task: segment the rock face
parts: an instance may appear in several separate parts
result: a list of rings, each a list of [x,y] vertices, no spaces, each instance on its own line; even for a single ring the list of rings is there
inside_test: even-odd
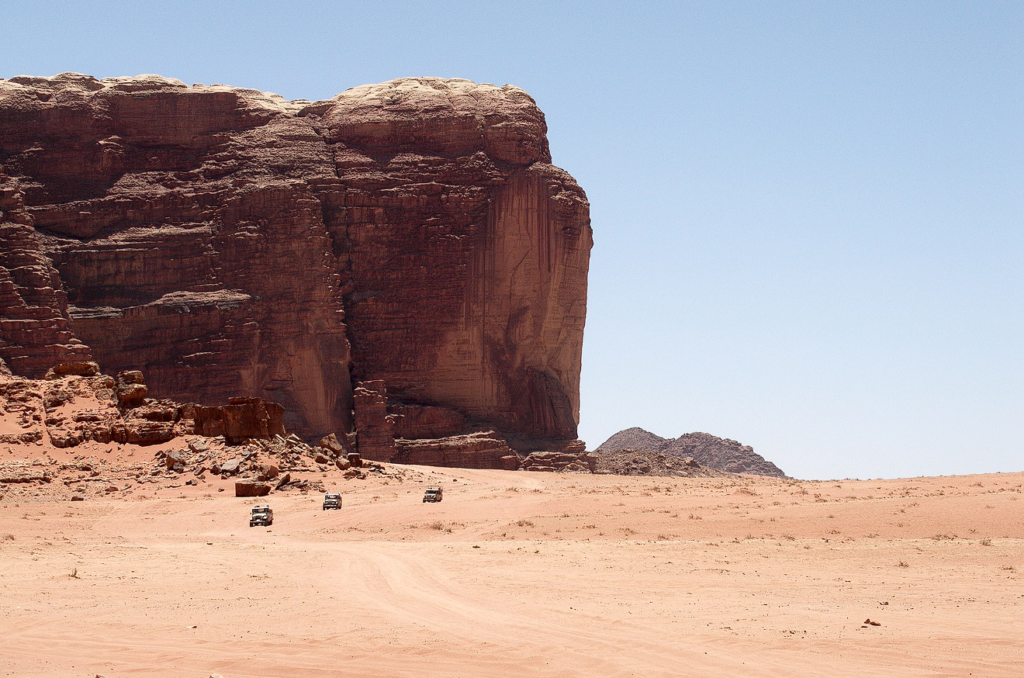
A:
[[[193,86],[158,76],[102,79],[66,73],[52,78],[20,77],[0,81],[0,356],[16,374],[39,378],[56,362],[96,360],[106,372],[142,369],[152,393],[182,401],[221,402],[232,396],[260,397],[283,405],[285,427],[308,438],[353,430],[353,380],[384,382],[397,438],[436,439],[464,434],[473,425],[491,426],[520,451],[562,449],[576,437],[579,377],[591,233],[586,196],[568,174],[550,164],[544,116],[521,89],[431,78],[412,78],[353,88],[326,102],[287,101],[276,95],[225,86]]]
[[[779,477],[787,477],[782,470],[753,451],[752,447],[743,445],[735,440],[720,438],[707,433],[698,432],[685,434],[676,439],[666,439],[638,427],[634,427],[616,433],[598,447],[596,452],[600,454],[625,450],[657,453],[682,458],[691,458],[699,465],[727,472]]]
[[[210,437],[223,435],[229,443],[238,443],[248,439],[268,439],[276,435],[284,435],[283,415],[284,411],[282,405],[257,398],[232,397],[228,399],[229,405],[212,407],[202,406],[195,407],[195,430],[197,434]]]

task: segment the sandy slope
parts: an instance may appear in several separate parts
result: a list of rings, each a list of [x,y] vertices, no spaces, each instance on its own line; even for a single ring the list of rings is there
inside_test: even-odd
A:
[[[345,492],[343,511],[321,512],[319,495],[282,494],[269,497],[277,518],[272,528],[247,528],[248,508],[255,503],[215,491],[228,483],[215,479],[198,487],[145,488],[146,494],[84,502],[0,500],[0,676],[210,676],[487,676],[1019,676],[1024,674],[1024,474],[820,483],[765,479],[634,478],[413,468],[404,479],[317,477]],[[443,483],[446,501],[433,505],[420,502],[425,485]],[[882,624],[864,628],[866,617]]]

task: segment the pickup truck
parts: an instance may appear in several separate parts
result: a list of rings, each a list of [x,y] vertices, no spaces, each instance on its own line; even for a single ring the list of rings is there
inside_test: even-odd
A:
[[[336,509],[342,509],[342,498],[340,493],[328,493],[324,495],[323,510]]]
[[[441,502],[443,498],[443,489],[439,487],[431,487],[426,490],[422,501],[425,503],[430,502],[432,503]]]

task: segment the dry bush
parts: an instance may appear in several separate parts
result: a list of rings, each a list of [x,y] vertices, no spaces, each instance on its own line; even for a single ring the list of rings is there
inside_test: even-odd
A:
[[[520,527],[534,527],[534,522],[524,519],[519,519],[515,524]]]

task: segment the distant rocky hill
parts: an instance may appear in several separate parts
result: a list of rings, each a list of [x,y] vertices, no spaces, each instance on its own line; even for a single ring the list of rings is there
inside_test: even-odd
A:
[[[658,451],[669,439],[664,438],[639,427],[632,427],[619,432],[613,435],[597,448],[595,452],[607,452],[626,449],[637,450]]]
[[[754,452],[752,447],[744,445],[734,440],[717,437],[707,433],[697,432],[684,434],[674,439],[667,439],[638,427],[634,427],[616,433],[595,450],[598,454],[624,450],[650,451],[678,457],[691,457],[700,465],[727,472],[777,477],[786,477],[785,473],[774,464]]]
[[[621,449],[612,451],[604,451],[590,456],[593,461],[594,473],[621,475],[646,476],[708,477],[730,477],[729,473],[700,464],[690,457],[680,458],[674,455],[646,450]]]

